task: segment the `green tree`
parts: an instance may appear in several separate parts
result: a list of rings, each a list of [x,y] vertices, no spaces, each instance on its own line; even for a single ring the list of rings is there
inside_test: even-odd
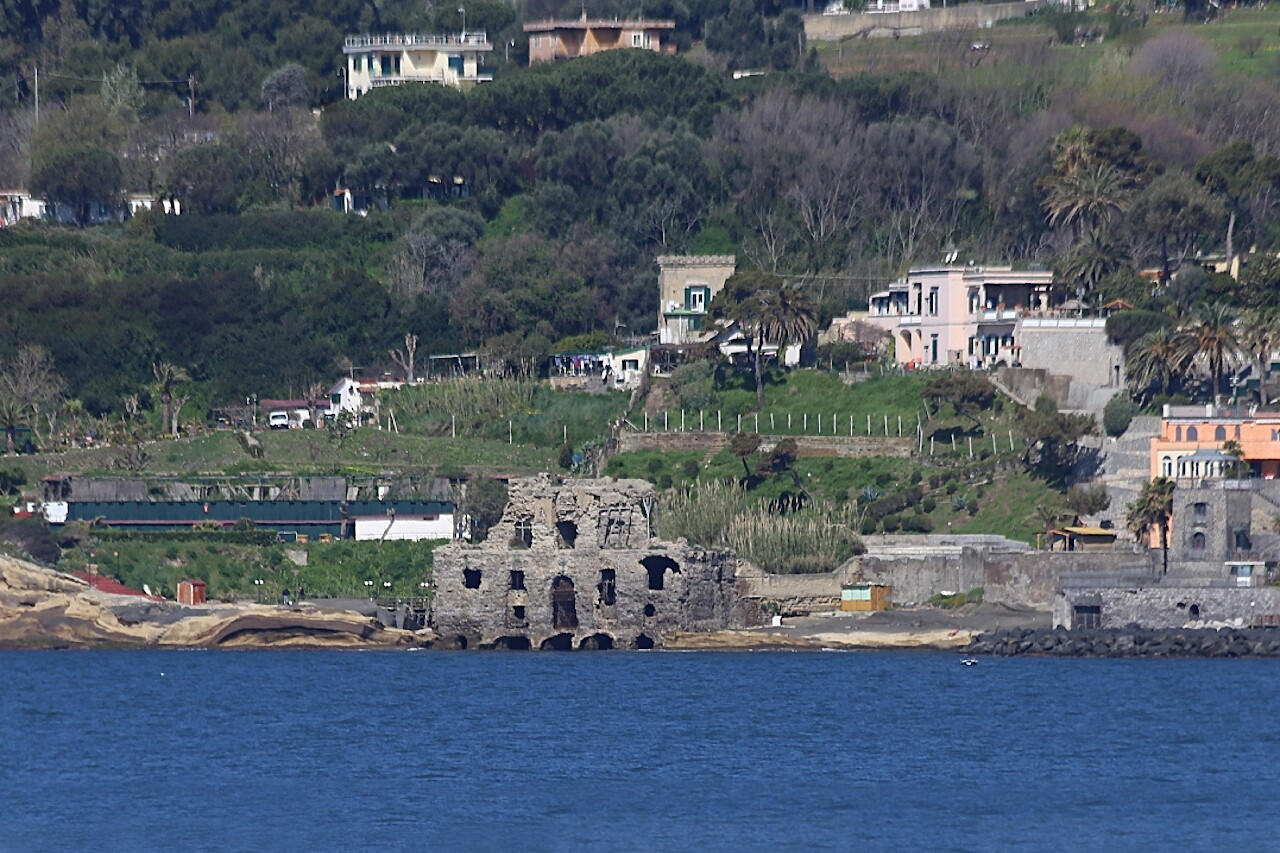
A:
[[[996,398],[995,388],[985,375],[975,371],[961,370],[942,373],[931,377],[926,384],[923,393],[924,398],[933,401],[935,406],[941,403],[948,403],[958,415],[973,421],[975,427],[982,427],[978,414],[991,408]]]
[[[1077,484],[1069,488],[1066,497],[1066,506],[1078,516],[1094,515],[1108,509],[1112,501],[1105,485],[1099,484],[1089,486]]]
[[[1169,281],[1173,273],[1193,251],[1196,243],[1201,236],[1217,226],[1223,214],[1223,205],[1191,177],[1180,171],[1169,171],[1155,178],[1136,195],[1127,215],[1127,220],[1134,231],[1156,237],[1160,247],[1160,258],[1163,280]]]
[[[1051,225],[1070,225],[1078,232],[1085,229],[1094,230],[1105,229],[1114,217],[1126,209],[1131,191],[1124,175],[1116,168],[1105,162],[1090,161],[1056,182],[1049,191],[1045,205]]]
[[[1163,477],[1157,477],[1143,484],[1138,496],[1128,505],[1125,517],[1126,527],[1133,533],[1138,542],[1145,543],[1152,527],[1156,527],[1159,531],[1162,554],[1163,572],[1167,574],[1168,558],[1169,527],[1173,509],[1173,495],[1176,485],[1173,480]]]
[[[1093,416],[1061,413],[1053,399],[1042,394],[1036,401],[1034,408],[1020,413],[1020,427],[1028,443],[1023,460],[1050,483],[1059,484],[1065,482],[1078,458],[1080,438],[1096,433],[1096,422]]]
[[[776,276],[756,271],[749,271],[732,275],[713,299],[708,309],[709,316],[723,332],[727,332],[735,328],[743,335],[747,346],[747,354],[752,363],[755,382],[758,408],[764,409],[763,364],[762,342],[760,338],[760,324],[765,311],[761,295],[781,288],[781,280]]]
[[[76,223],[82,227],[89,221],[91,204],[97,202],[110,205],[116,201],[122,189],[123,176],[119,160],[115,155],[99,147],[88,145],[72,145],[58,148],[36,159],[31,178],[31,190],[51,202],[65,204],[73,210]]]
[[[1193,312],[1191,324],[1181,332],[1183,353],[1188,360],[1203,359],[1209,368],[1212,396],[1215,404],[1220,401],[1221,380],[1225,367],[1240,353],[1240,340],[1236,315],[1233,309],[1224,303],[1219,302],[1200,306]]]
[[[500,521],[508,500],[508,491],[506,485],[500,481],[486,476],[476,476],[467,482],[464,495],[463,505],[467,529],[472,542],[484,541],[490,529]]]
[[[1133,344],[1126,357],[1126,371],[1128,384],[1142,398],[1149,399],[1154,391],[1164,394],[1170,393],[1175,384],[1184,377],[1194,358],[1194,354],[1186,346],[1182,335],[1173,329],[1165,327],[1149,332]]]
[[[816,312],[810,300],[796,288],[783,285],[778,287],[762,291],[759,297],[762,313],[759,319],[759,328],[761,343],[773,343],[777,348],[777,357],[780,364],[787,346],[804,343],[814,334],[816,327]]]
[[[731,454],[741,459],[744,468],[745,477],[748,481],[753,474],[747,460],[759,449],[761,442],[760,436],[755,433],[737,433],[731,438],[729,447]]]
[[[195,147],[176,156],[169,172],[168,187],[187,207],[206,214],[238,212],[249,185],[250,175],[249,165],[239,150],[223,144],[208,144]]]
[[[173,400],[174,387],[178,382],[190,381],[190,376],[185,369],[166,361],[161,361],[153,364],[152,369],[155,382],[155,388],[159,395],[162,406],[161,432],[177,437],[179,413],[174,411]]]
[[[1195,176],[1210,192],[1222,199],[1227,210],[1226,253],[1229,262],[1235,255],[1235,230],[1238,218],[1247,211],[1248,200],[1257,193],[1280,186],[1280,159],[1272,155],[1257,156],[1252,145],[1246,141],[1236,140],[1212,152],[1197,164]]]

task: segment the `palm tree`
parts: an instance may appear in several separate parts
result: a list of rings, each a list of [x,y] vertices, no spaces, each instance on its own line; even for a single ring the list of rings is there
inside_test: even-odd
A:
[[[1122,247],[1108,239],[1106,234],[1095,229],[1073,247],[1072,252],[1063,265],[1062,270],[1064,278],[1078,280],[1083,291],[1092,291],[1106,277],[1129,266],[1130,262],[1127,251]]]
[[[1275,310],[1270,308],[1260,308],[1247,310],[1241,316],[1239,335],[1241,352],[1250,355],[1259,384],[1259,402],[1264,405],[1268,402],[1263,385],[1266,379],[1271,355],[1280,345],[1280,329]]]
[[[1182,378],[1193,360],[1193,356],[1184,345],[1181,334],[1172,329],[1165,328],[1152,331],[1137,340],[1130,349],[1126,359],[1126,371],[1129,383],[1139,395],[1149,400],[1153,387],[1163,394],[1169,394],[1176,382]]]
[[[1051,225],[1067,224],[1078,229],[1084,227],[1099,229],[1106,225],[1112,217],[1126,209],[1130,194],[1125,177],[1118,169],[1103,161],[1085,162],[1052,185],[1044,204]]]
[[[1138,542],[1145,543],[1151,527],[1155,526],[1159,528],[1162,553],[1163,573],[1167,574],[1168,560],[1169,526],[1173,509],[1173,493],[1177,483],[1167,477],[1157,477],[1143,484],[1138,497],[1128,505],[1125,520],[1127,528],[1133,533]]]
[[[191,380],[186,370],[166,361],[153,363],[153,375],[155,379],[155,386],[159,394],[162,405],[162,418],[161,431],[177,436],[177,426],[173,411],[173,388],[176,383]]]
[[[1214,405],[1220,402],[1221,376],[1228,362],[1240,353],[1240,334],[1236,324],[1236,315],[1230,306],[1220,302],[1200,307],[1194,312],[1191,325],[1183,330],[1183,351],[1193,359],[1202,358],[1209,366]]]
[[[783,360],[785,348],[789,345],[804,343],[816,330],[816,319],[814,307],[805,295],[794,288],[785,286],[761,292],[760,297],[762,311],[759,321],[759,329],[761,344],[767,341],[777,345],[779,363]],[[761,387],[758,402],[760,409],[765,406]]]

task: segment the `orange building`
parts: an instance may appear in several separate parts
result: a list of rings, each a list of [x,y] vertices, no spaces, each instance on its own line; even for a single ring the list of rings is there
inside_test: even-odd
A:
[[[204,580],[188,578],[179,582],[177,589],[177,596],[179,604],[194,605],[200,605],[206,603],[206,594],[207,586]]]
[[[529,63],[562,60],[614,49],[639,49],[667,53],[675,53],[674,44],[663,44],[663,33],[674,29],[675,23],[669,20],[588,20],[585,14],[578,20],[552,20],[525,24],[523,30],[529,34]]]
[[[1165,406],[1163,412],[1160,434],[1151,440],[1150,473],[1152,477],[1187,478],[1215,477],[1235,473],[1227,469],[1233,464],[1221,452],[1226,441],[1235,441],[1243,453],[1242,474],[1273,480],[1280,474],[1280,411],[1265,412],[1252,409],[1215,406]]]

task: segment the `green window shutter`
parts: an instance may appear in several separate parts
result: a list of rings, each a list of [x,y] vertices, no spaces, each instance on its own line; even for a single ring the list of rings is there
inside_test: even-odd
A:
[[[687,286],[684,290],[684,308],[687,310],[691,309],[692,305],[692,292],[693,288]]]

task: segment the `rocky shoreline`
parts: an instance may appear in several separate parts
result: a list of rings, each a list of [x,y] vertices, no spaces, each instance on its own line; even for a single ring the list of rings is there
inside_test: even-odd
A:
[[[1014,629],[979,635],[963,649],[968,655],[1011,656],[1022,655],[1068,657],[1147,657],[1280,658],[1280,630],[1264,628],[1221,628],[1145,629],[1135,626],[1121,629],[1066,630],[1060,628],[1049,630]]]

